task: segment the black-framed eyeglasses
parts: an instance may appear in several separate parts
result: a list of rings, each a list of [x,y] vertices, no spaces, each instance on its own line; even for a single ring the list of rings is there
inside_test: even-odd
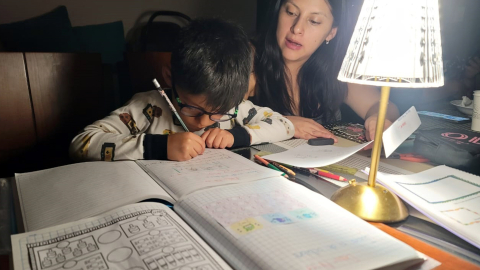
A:
[[[223,122],[228,121],[237,117],[238,111],[238,104],[235,108],[234,114],[224,113],[213,113],[205,111],[204,109],[186,104],[181,101],[175,87],[174,83],[172,81],[172,90],[174,97],[176,100],[180,108],[180,113],[181,113],[186,116],[191,117],[197,117],[201,116],[205,114],[209,116],[210,120],[214,121],[215,122]]]

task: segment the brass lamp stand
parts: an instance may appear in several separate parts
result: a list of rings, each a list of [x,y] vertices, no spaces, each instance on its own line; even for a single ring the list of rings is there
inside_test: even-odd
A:
[[[364,220],[376,222],[396,222],[404,220],[408,217],[408,210],[400,199],[393,193],[388,190],[384,187],[376,183],[376,178],[382,146],[382,139],[383,131],[390,91],[390,86],[383,86],[381,92],[381,96],[377,121],[375,138],[372,153],[372,157],[368,181],[368,183],[358,183],[354,180],[349,181],[349,185],[338,190],[332,195],[331,200]]]

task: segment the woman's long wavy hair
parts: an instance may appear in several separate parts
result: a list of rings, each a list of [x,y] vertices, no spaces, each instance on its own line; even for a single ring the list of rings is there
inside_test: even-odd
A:
[[[344,28],[344,24],[346,9],[344,0],[325,0],[330,4],[334,18],[333,27],[337,27],[337,35],[327,44],[322,44],[310,57],[300,69],[297,80],[300,91],[299,114],[304,117],[321,119],[322,123],[326,123],[334,121],[337,112],[347,93],[347,88],[346,84],[336,80],[346,51],[346,40]],[[260,31],[258,37],[254,40],[255,50],[255,71],[257,87],[252,101],[261,106],[266,106],[282,114],[293,115],[294,104],[289,95],[287,86],[289,82],[283,56],[277,41],[276,32],[280,8],[286,0],[273,0],[275,6],[268,15],[266,23]]]

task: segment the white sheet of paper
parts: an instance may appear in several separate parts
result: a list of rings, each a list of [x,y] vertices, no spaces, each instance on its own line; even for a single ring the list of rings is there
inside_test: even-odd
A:
[[[421,121],[414,106],[413,106],[408,110],[391,125],[388,129],[384,131],[382,139],[383,139],[383,144],[385,151],[386,157],[389,157],[409,136],[421,125]]]
[[[391,175],[379,172],[377,174],[377,181],[384,186],[395,193],[402,199],[439,225],[480,249],[480,214],[480,177],[472,174],[471,174],[443,165],[416,174],[406,175]]]
[[[331,145],[325,146],[313,146],[306,144],[304,144],[293,149],[280,153],[263,156],[264,158],[270,160],[298,167],[309,168],[325,166],[336,163],[350,156],[372,143],[372,141],[366,143],[357,145],[350,147],[340,147]]]

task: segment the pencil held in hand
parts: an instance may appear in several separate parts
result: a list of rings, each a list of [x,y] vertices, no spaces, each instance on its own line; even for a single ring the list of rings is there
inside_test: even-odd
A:
[[[171,110],[179,121],[186,132],[189,132],[188,128],[186,126],[181,118],[173,105],[168,97],[165,93],[156,79],[153,79],[153,82],[155,86],[159,92],[164,98],[167,102]]]

